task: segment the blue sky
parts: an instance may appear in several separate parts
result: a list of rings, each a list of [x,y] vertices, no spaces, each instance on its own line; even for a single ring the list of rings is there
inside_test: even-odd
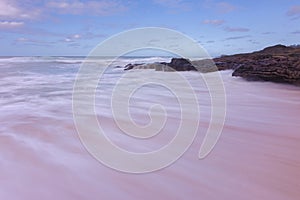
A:
[[[138,1],[109,0],[64,0],[60,1],[54,0],[0,0],[0,39],[1,43],[0,56],[24,56],[75,55],[86,55],[98,44],[112,35],[128,29],[153,26],[169,28],[179,31],[191,37],[197,41],[213,56],[258,50],[270,45],[281,44],[289,45],[300,44],[300,0],[252,0],[247,1],[233,0],[145,0]]]

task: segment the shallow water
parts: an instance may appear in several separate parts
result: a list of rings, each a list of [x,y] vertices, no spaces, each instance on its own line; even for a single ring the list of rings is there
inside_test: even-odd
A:
[[[211,153],[203,160],[198,160],[198,153],[211,117],[209,92],[199,74],[192,72],[181,72],[191,83],[198,98],[200,110],[200,120],[198,133],[194,142],[186,153],[172,165],[164,169],[151,173],[135,175],[118,172],[101,164],[87,152],[80,140],[74,125],[72,110],[72,91],[76,75],[83,58],[52,58],[18,57],[18,58],[0,58],[0,144],[0,199],[64,199],[177,199],[296,199],[300,199],[300,131],[300,120],[299,116],[300,106],[300,91],[298,87],[273,83],[247,82],[239,78],[233,78],[230,71],[221,72],[224,82],[227,98],[227,109],[225,125],[219,141]],[[130,102],[130,112],[135,123],[142,125],[149,123],[148,109],[155,103],[162,104],[168,114],[166,125],[160,134],[148,140],[137,140],[122,134],[114,122],[110,106],[111,92],[115,83],[124,73],[120,68],[110,68],[98,86],[96,98],[96,112],[99,122],[110,139],[123,148],[138,152],[146,152],[160,148],[174,137],[180,121],[180,110],[177,102],[171,92],[162,87],[155,85],[144,87],[137,91]],[[153,77],[153,80],[166,79],[172,80],[172,73],[139,70],[129,72],[134,81],[145,77]],[[130,58],[117,61],[116,65],[121,66],[130,62],[152,62],[158,60],[166,60],[166,58],[149,58],[137,59]]]

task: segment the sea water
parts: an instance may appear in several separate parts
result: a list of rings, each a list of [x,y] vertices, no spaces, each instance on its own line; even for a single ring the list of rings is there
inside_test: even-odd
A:
[[[199,128],[195,140],[185,154],[169,167],[151,173],[141,174],[129,174],[120,172],[103,165],[88,152],[80,140],[73,119],[72,100],[73,88],[78,72],[84,61],[84,57],[1,57],[0,63],[0,199],[52,199],[185,199],[299,199],[300,195],[300,130],[300,90],[296,86],[263,82],[247,82],[240,78],[230,76],[232,71],[220,71],[226,92],[226,118],[221,137],[212,152],[204,160],[199,160],[198,153],[209,125],[211,114],[211,102],[209,90],[198,72],[178,72],[190,82],[197,97],[200,111]],[[173,72],[159,72],[152,70],[136,70],[125,72],[122,67],[129,63],[149,63],[159,61],[169,62],[170,58],[148,57],[150,58],[120,58],[109,65],[95,92],[95,113],[107,137],[122,148],[136,152],[148,152],[161,148],[174,137],[181,120],[180,105],[172,92],[161,86],[152,84],[140,88],[131,98],[129,107],[132,119],[137,125],[146,125],[152,120],[148,112],[152,105],[161,104],[169,115],[161,134],[147,140],[139,140],[123,134],[114,121],[111,109],[111,93],[118,81],[124,74],[129,73],[132,80],[139,80],[145,77],[152,77],[154,82],[163,79],[173,80],[174,76]],[[101,58],[106,63],[112,63],[111,58]]]

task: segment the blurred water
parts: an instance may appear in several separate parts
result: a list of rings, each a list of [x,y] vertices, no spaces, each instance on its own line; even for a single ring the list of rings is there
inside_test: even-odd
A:
[[[197,139],[185,155],[171,166],[158,172],[140,175],[124,174],[105,167],[95,160],[84,148],[79,139],[74,125],[72,113],[72,91],[76,75],[84,58],[56,57],[8,57],[0,59],[0,193],[0,199],[121,199],[262,199],[300,199],[300,158],[298,154],[300,146],[300,120],[299,116],[300,106],[300,92],[298,87],[273,83],[247,82],[240,78],[231,78],[231,71],[221,72],[225,86],[227,98],[227,111],[225,127],[220,140],[211,154],[204,161],[197,158],[199,149],[209,124],[211,108],[209,92],[199,73],[193,72],[180,72],[189,80],[197,95],[201,114]],[[132,151],[145,152],[160,148],[174,137],[180,121],[180,110],[178,102],[172,93],[161,86],[153,85],[146,86],[137,91],[130,102],[130,109],[133,119],[137,124],[144,125],[150,121],[148,111],[152,104],[160,104],[164,106],[169,116],[162,134],[150,140],[137,140],[122,134],[114,122],[110,107],[111,93],[116,83],[125,72],[120,68],[114,68],[113,66],[123,66],[129,63],[163,61],[168,61],[170,58],[123,58],[118,60],[109,68],[99,84],[96,94],[96,114],[108,137],[122,147]],[[129,72],[133,81],[151,76],[154,80],[165,79],[172,80],[172,73],[158,72],[151,70],[137,70]],[[108,58],[105,63],[111,63]]]

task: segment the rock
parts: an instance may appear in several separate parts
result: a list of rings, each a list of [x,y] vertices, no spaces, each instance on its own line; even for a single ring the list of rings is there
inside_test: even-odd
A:
[[[219,70],[216,66],[215,62],[211,59],[201,59],[203,60],[199,60],[191,61],[191,62],[193,65],[197,70],[198,71],[202,73],[206,73],[218,71]]]
[[[285,46],[280,44],[277,45],[269,47],[266,48],[261,51],[257,52],[259,53],[270,54],[284,54],[289,53],[289,52],[294,50],[294,48]]]
[[[238,54],[229,56],[223,56],[218,58],[193,61],[183,58],[173,58],[170,63],[160,62],[161,63],[143,64],[129,64],[125,66],[124,70],[139,69],[154,69],[160,71],[198,71],[203,73],[216,71],[217,70],[234,70],[232,76],[239,76],[249,80],[256,80],[278,82],[296,84],[300,84],[300,46],[288,47],[281,45],[276,45],[274,46],[268,47],[262,50],[251,53]]]
[[[128,64],[124,67],[124,70],[129,70],[133,69],[138,66],[142,65],[144,64],[130,64],[132,63]]]
[[[300,63],[296,63],[292,64],[288,62],[279,62],[275,63],[269,62],[271,63],[265,62],[253,62],[251,63],[247,63],[241,66],[234,71],[232,75],[235,76],[239,76],[244,78],[248,80],[259,80],[277,82],[287,83],[298,84],[300,83]]]
[[[158,71],[198,71],[188,59],[180,58],[172,58],[171,62],[170,63],[162,62],[158,63],[142,64],[127,64],[124,68],[124,70],[139,69],[154,69]]]
[[[298,84],[300,83],[300,48],[287,47],[283,45],[275,45],[277,46],[268,47],[260,51],[255,52],[246,54],[240,54],[229,56],[225,56],[218,58],[214,59],[219,70],[223,70],[230,69],[234,70],[232,76],[239,76],[244,78],[248,80],[253,80],[268,81],[285,83]]]
[[[190,60],[183,58],[172,58],[172,59],[170,63],[166,63],[166,65],[167,65],[176,71],[197,71],[197,70],[193,65]]]

